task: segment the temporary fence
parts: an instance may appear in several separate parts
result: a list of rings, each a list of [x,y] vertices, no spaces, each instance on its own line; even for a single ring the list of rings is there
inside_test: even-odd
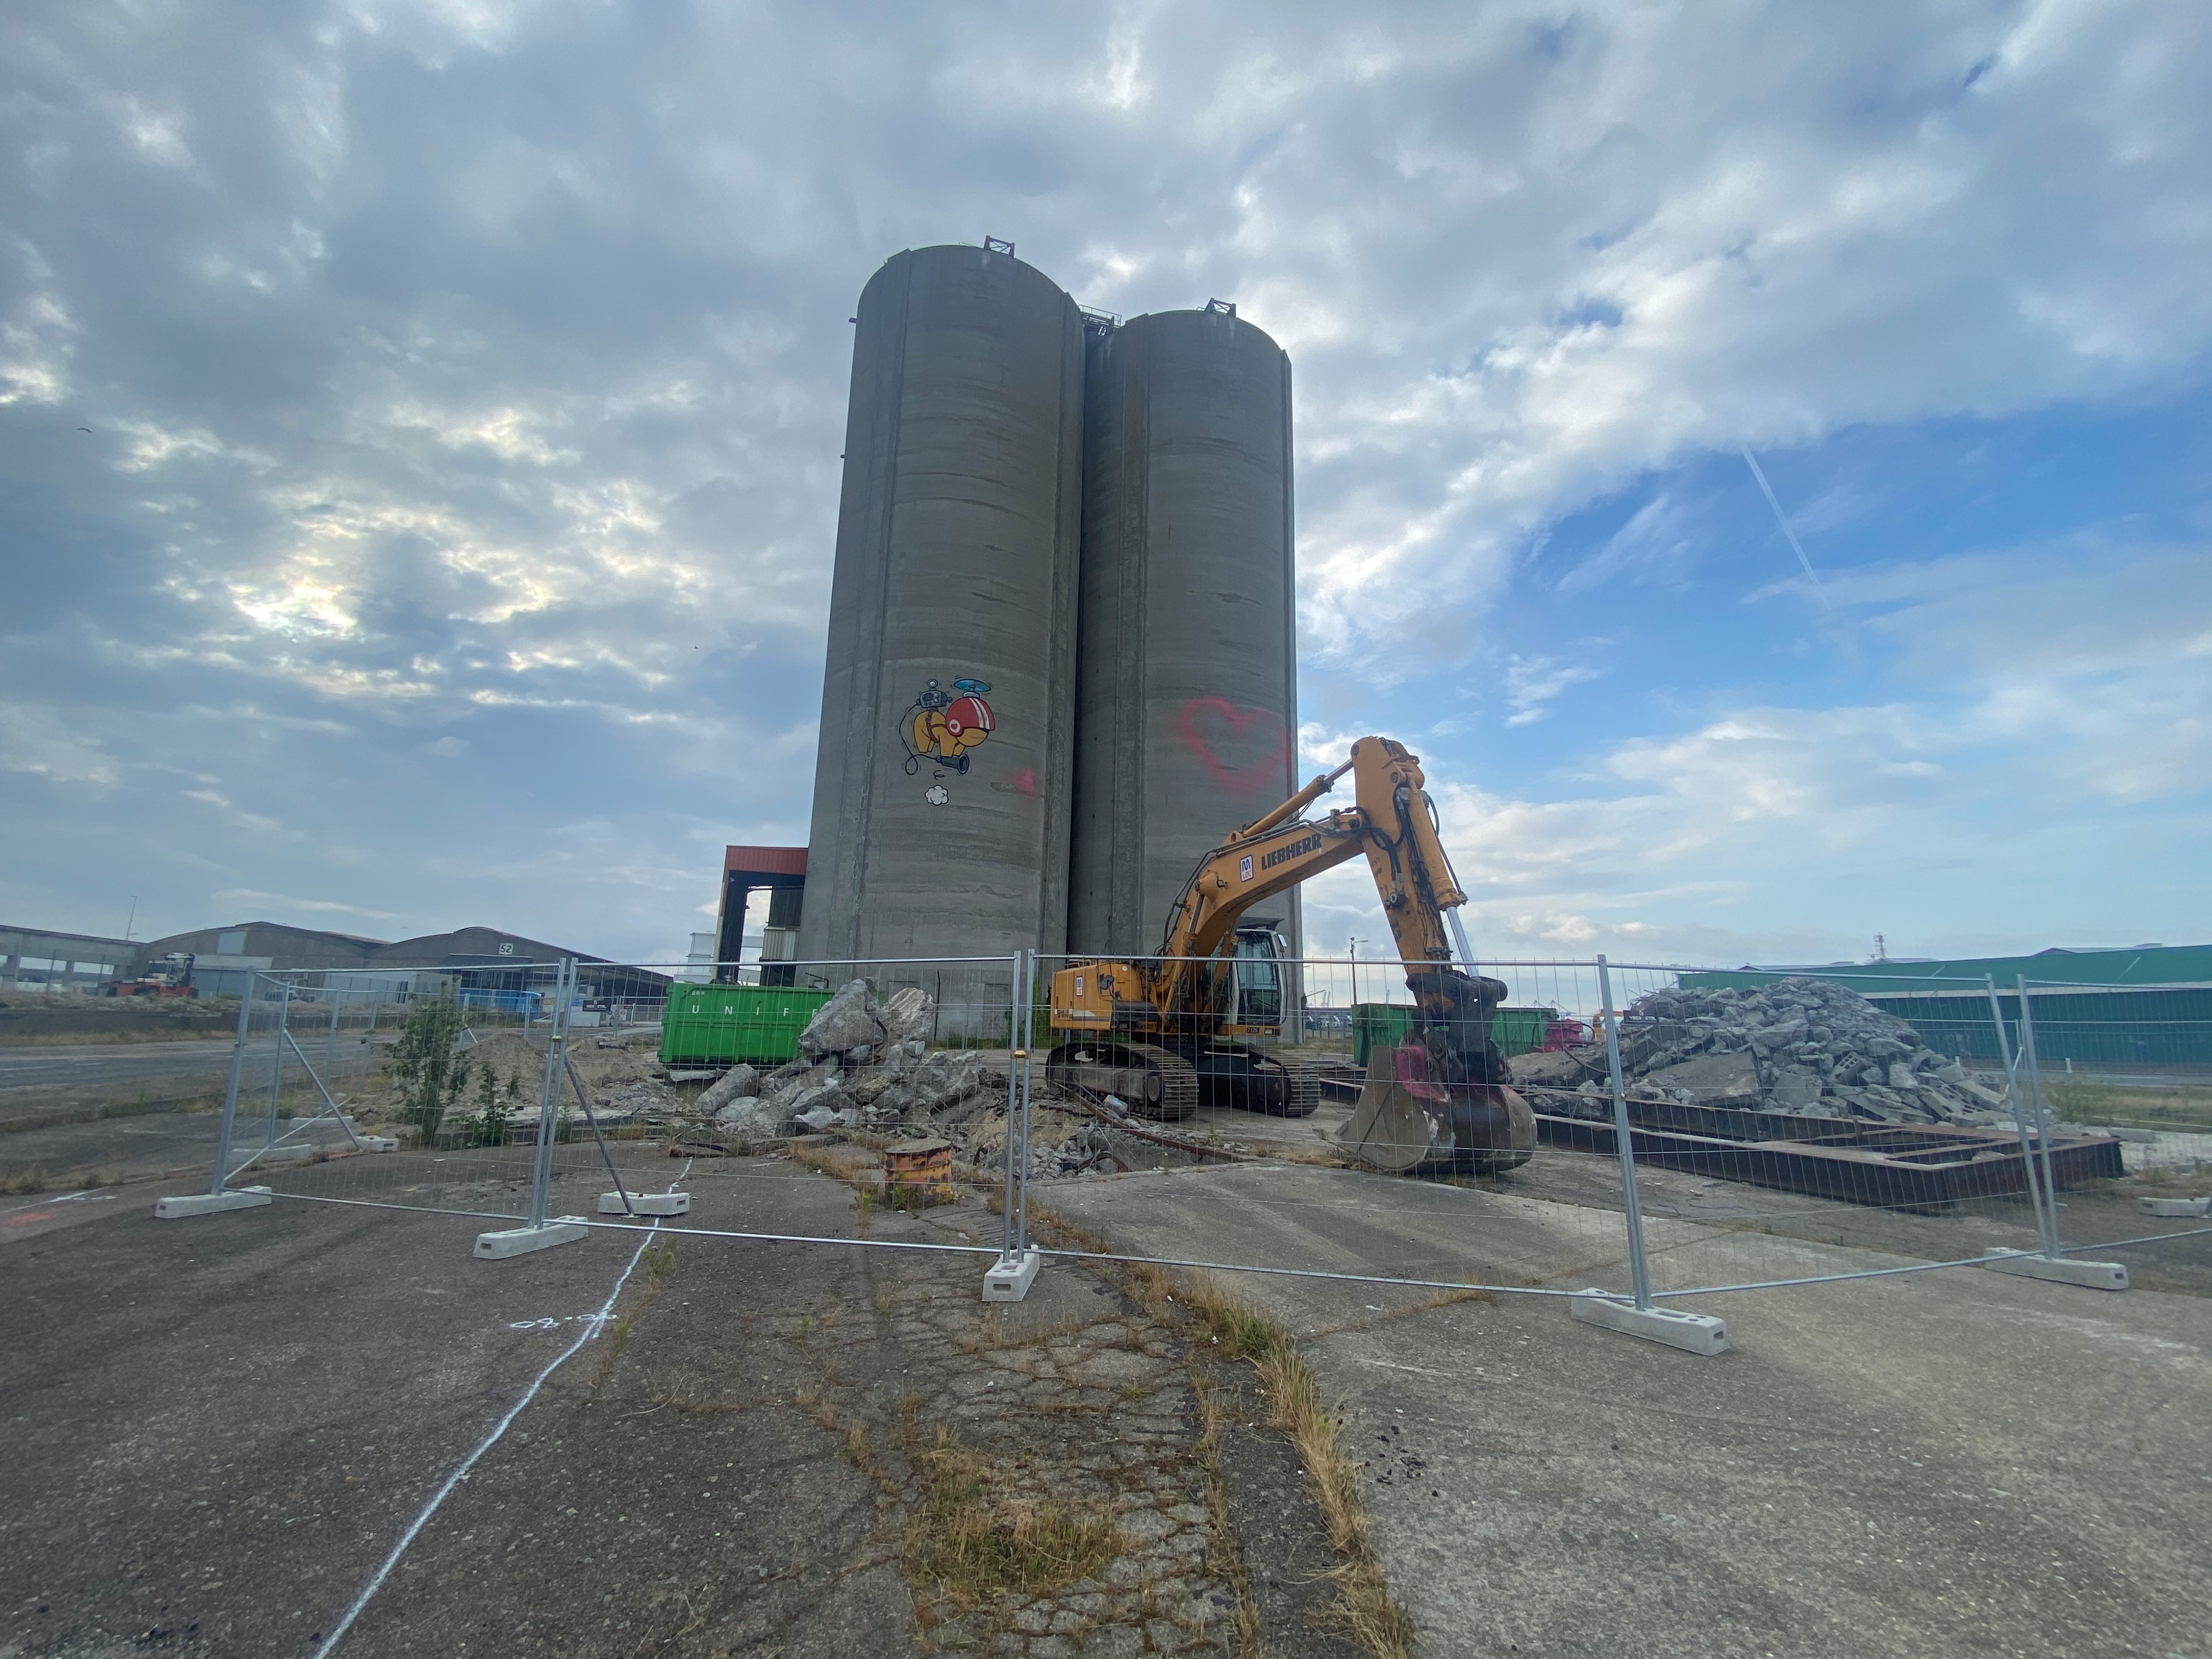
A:
[[[1018,952],[1000,957],[787,963],[714,966],[561,963],[549,986],[510,1000],[470,998],[466,970],[411,981],[337,970],[257,974],[240,1003],[209,1194],[175,1212],[278,1199],[431,1211],[499,1222],[489,1255],[671,1216],[667,1155],[726,1156],[822,1130],[880,1151],[886,1178],[988,1190],[998,1208],[996,1242],[941,1247],[999,1257],[992,1281],[1010,1297],[1041,1258],[1082,1252],[1037,1242],[1031,1186],[1183,1164],[1240,1166],[1200,1182],[1154,1184],[1141,1201],[1164,1224],[1141,1257],[1173,1265],[1576,1299],[1578,1310],[1694,1347],[1717,1335],[1658,1306],[1718,1292],[1989,1264],[2099,1283],[2081,1256],[2212,1235],[2184,1190],[2170,1218],[2126,1210],[2099,1184],[2130,1168],[2212,1159],[2199,1028],[2169,1007],[2100,1000],[2076,987],[1951,987],[1898,1004],[1896,981],[1577,960],[1461,963],[1504,987],[1486,1044],[1417,1012],[1408,981],[1438,967],[1357,956],[1191,963],[1194,991],[1164,1019],[1133,984],[1099,988],[1092,959]],[[1482,1055],[1458,1108],[1431,1042]],[[1360,1115],[1370,1082],[1399,1085],[1416,1108],[1377,1123]],[[1053,1016],[1053,977],[1064,970],[1090,1024]],[[1507,1086],[1528,1109],[1517,1150],[1504,1095]],[[739,1218],[728,1236],[787,1237]],[[2062,1076],[2043,1057],[2056,1041],[2075,1067]],[[647,1054],[663,1081],[634,1081]],[[675,1110],[670,1090],[701,1090]]]

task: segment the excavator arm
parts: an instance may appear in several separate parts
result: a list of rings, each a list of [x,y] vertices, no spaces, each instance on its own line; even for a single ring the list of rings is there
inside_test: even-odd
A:
[[[1159,953],[1165,965],[1194,969],[1229,943],[1240,917],[1255,905],[1364,852],[1402,961],[1450,963],[1443,910],[1465,902],[1438,836],[1419,760],[1394,740],[1368,736],[1355,742],[1349,759],[1255,822],[1234,832],[1200,861],[1170,912]],[[1310,822],[1297,817],[1348,772],[1353,774],[1356,805]],[[1164,1010],[1176,1005],[1190,975],[1170,971],[1161,975],[1155,1000]]]

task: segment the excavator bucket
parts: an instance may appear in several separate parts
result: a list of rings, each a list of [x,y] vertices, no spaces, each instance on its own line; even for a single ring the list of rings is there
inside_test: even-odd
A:
[[[1376,1048],[1371,1052],[1368,1077],[1353,1112],[1339,1138],[1344,1147],[1373,1168],[1393,1173],[1407,1173],[1427,1164],[1450,1160],[1454,1145],[1449,1123],[1449,1100],[1445,1090],[1427,1080],[1425,1053],[1414,1043]]]
[[[1534,1116],[1521,1095],[1508,1087],[1486,1085],[1448,1085],[1432,1079],[1429,1056],[1419,1042],[1410,1042],[1372,1052],[1367,1083],[1340,1139],[1342,1145],[1370,1166],[1392,1173],[1458,1169],[1473,1173],[1499,1173],[1528,1162],[1536,1145]]]

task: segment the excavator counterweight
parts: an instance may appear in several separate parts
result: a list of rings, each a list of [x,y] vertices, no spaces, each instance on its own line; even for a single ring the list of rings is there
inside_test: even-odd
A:
[[[1511,1088],[1491,1030],[1506,986],[1454,963],[1446,912],[1465,902],[1443,849],[1418,758],[1394,741],[1372,736],[1357,740],[1347,762],[1225,839],[1200,860],[1171,910],[1155,957],[1079,961],[1053,975],[1050,1017],[1058,1042],[1048,1060],[1048,1077],[1060,1083],[1115,1094],[1144,1116],[1188,1117],[1202,1101],[1297,1116],[1318,1107],[1319,1079],[1310,1065],[1251,1041],[1280,1036],[1284,994],[1272,931],[1249,922],[1253,908],[1314,875],[1364,854],[1407,970],[1417,1018],[1406,1040],[1374,1054],[1366,1085],[1341,1139],[1347,1148],[1373,1167],[1396,1171],[1510,1169],[1527,1161],[1534,1146],[1534,1115]],[[1348,772],[1354,777],[1354,804],[1313,819],[1302,815]]]

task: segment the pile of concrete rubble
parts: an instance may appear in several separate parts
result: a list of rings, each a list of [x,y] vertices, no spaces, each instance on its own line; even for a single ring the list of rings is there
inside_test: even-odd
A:
[[[933,1009],[930,997],[918,988],[904,988],[879,1001],[864,980],[846,983],[816,1014],[799,1036],[798,1058],[771,1071],[736,1065],[708,1088],[694,1107],[726,1141],[754,1141],[851,1128],[897,1136],[934,1135],[950,1141],[958,1161],[994,1170],[1005,1156],[1008,1089],[1005,1052],[925,1048]],[[1172,1167],[1192,1161],[1189,1152],[1082,1116],[1082,1108],[1037,1077],[1031,1087],[1031,1174],[1046,1179]]]
[[[849,981],[818,1010],[799,1036],[798,1058],[766,1073],[749,1065],[735,1066],[708,1088],[698,1104],[721,1133],[749,1139],[769,1139],[842,1127],[883,1130],[903,1124],[949,1127],[990,1104],[1004,1109],[1005,1074],[987,1066],[984,1054],[971,1051],[926,1049],[933,1004],[925,992],[908,987],[878,1002],[865,980]]]
[[[1931,1049],[1914,1029],[1842,985],[1808,976],[1795,976],[1750,989],[1668,989],[1651,993],[1632,1004],[1621,1023],[1621,1056],[1632,1099],[1735,1107],[1805,1115],[1911,1122],[1988,1123],[2009,1112],[2001,1076],[1972,1074],[1958,1060]],[[1538,1092],[1537,1110],[1595,1119],[1610,1115],[1603,1046],[1589,1045],[1564,1053],[1522,1056],[1514,1064],[1516,1081]]]

